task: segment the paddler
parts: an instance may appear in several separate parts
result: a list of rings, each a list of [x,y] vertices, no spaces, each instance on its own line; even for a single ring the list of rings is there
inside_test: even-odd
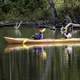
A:
[[[65,26],[65,30],[64,34],[66,38],[71,38],[72,36],[72,32],[71,34],[72,29],[70,28],[76,27],[80,27],[80,24],[70,23],[69,23]],[[65,35],[65,33],[66,33],[66,34]]]
[[[64,36],[66,38],[71,38],[72,37],[72,33],[70,32],[72,32],[71,27],[72,27],[72,23],[67,24],[64,28],[62,26],[61,31],[61,32]]]
[[[73,35],[69,32],[65,32],[64,35],[66,39],[73,37],[71,36]]]
[[[66,39],[73,37],[72,36],[72,34],[70,30],[69,32],[66,28],[63,32],[61,32],[64,36]]]
[[[43,33],[44,33],[46,29],[44,28],[38,28],[36,29],[37,33],[36,32],[34,36],[32,36],[32,38],[37,39],[43,39],[44,38]]]
[[[66,39],[73,37],[72,36],[72,32],[71,34],[72,31],[67,27],[65,27],[64,33],[63,33]]]

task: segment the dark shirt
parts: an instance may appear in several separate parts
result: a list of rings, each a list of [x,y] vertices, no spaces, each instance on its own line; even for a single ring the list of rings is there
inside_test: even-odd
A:
[[[34,39],[43,39],[43,33],[36,33],[34,37]]]

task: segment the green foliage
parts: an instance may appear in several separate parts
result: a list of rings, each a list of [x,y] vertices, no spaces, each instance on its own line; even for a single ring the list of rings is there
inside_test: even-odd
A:
[[[2,6],[0,6],[1,11],[3,14],[1,16],[3,15],[4,14],[5,19],[4,17],[5,20],[15,19],[19,19],[34,20],[38,20],[42,19],[43,20],[47,14],[48,17],[47,6],[47,0],[9,0],[8,3],[2,2],[1,1]],[[0,20],[3,19],[2,17],[0,17]]]
[[[56,7],[57,9],[58,14],[62,17],[63,17],[67,14],[71,16],[73,18],[80,15],[80,0],[55,0],[59,2],[56,2]],[[59,4],[57,4],[57,3],[61,3]]]
[[[2,6],[2,12],[7,13],[10,11],[11,7],[11,5],[10,4],[6,4]]]
[[[0,20],[15,20],[22,19],[34,21],[39,20],[46,20],[50,18],[51,14],[50,10],[49,9],[51,8],[48,8],[49,4],[48,5],[48,0],[3,0],[1,1],[0,2]],[[80,11],[80,0],[55,0],[55,6],[57,10],[58,16],[62,18],[63,18],[63,15],[70,14],[68,15],[74,16],[75,14],[75,16],[79,15]]]

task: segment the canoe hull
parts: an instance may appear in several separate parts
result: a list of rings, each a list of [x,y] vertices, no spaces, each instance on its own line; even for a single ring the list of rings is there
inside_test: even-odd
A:
[[[16,38],[8,37],[4,37],[4,39],[5,39],[7,43],[12,44],[19,44],[24,43],[22,42],[28,39],[24,38],[26,39],[22,38]]]
[[[56,43],[62,43],[60,44],[65,43],[75,43],[73,44],[77,43],[80,43],[80,38],[76,38],[66,39],[46,39],[36,40],[24,38],[14,38],[8,37],[4,37],[7,43],[12,44],[43,44]]]

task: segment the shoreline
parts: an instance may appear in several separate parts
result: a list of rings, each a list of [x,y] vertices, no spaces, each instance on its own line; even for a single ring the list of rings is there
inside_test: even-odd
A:
[[[18,21],[14,20],[16,21],[11,20],[13,21],[0,21],[0,27],[12,27],[16,25],[18,22],[18,24],[22,21],[21,25],[22,26],[39,26],[37,25],[44,26],[52,26],[54,24],[52,24],[48,21],[35,21],[37,22],[29,21],[24,21],[20,20]]]

